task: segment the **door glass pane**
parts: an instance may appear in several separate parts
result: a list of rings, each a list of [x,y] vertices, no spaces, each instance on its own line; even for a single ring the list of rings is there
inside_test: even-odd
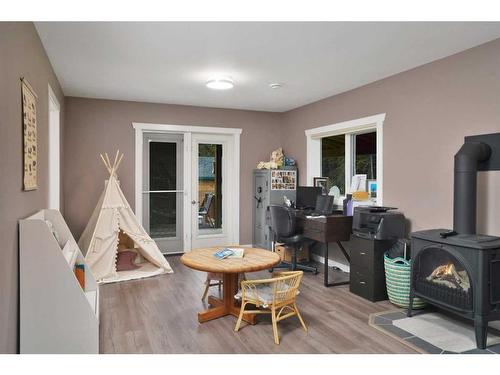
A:
[[[150,216],[149,218],[150,222],[150,236],[153,238],[159,238],[176,237],[177,232],[176,229],[176,217],[177,197],[176,193],[170,192],[172,193],[150,193],[150,208],[149,212]]]
[[[150,160],[149,167],[149,197],[149,226],[151,238],[159,238],[176,237],[177,233],[176,227],[177,227],[176,217],[177,207],[177,193],[173,192],[155,192],[153,191],[176,190],[177,182],[177,144],[172,142],[149,142],[149,149]]]
[[[177,162],[176,158],[177,154],[177,144],[169,142],[150,142],[150,190],[176,190],[177,180],[177,172],[176,168]]]
[[[218,144],[200,144],[198,150],[198,200],[199,204],[198,219],[198,225],[199,229],[222,229],[222,145]]]
[[[341,195],[345,194],[345,135],[338,135],[336,136],[326,137],[321,140],[322,159],[321,164],[322,170],[321,177],[329,177],[329,182],[331,186],[337,186],[340,190]]]
[[[355,153],[354,174],[366,174],[368,180],[376,180],[377,176],[376,165],[376,132],[371,132],[369,133],[359,134],[355,135]]]

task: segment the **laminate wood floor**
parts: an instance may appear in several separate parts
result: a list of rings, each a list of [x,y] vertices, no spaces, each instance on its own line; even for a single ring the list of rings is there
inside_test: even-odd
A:
[[[243,325],[239,332],[234,332],[236,318],[229,316],[201,324],[197,320],[197,313],[208,306],[201,299],[206,274],[189,269],[181,264],[178,255],[167,258],[175,273],[141,280],[101,285],[100,353],[416,353],[410,348],[368,325],[369,314],[394,308],[387,301],[374,303],[350,293],[348,286],[324,288],[322,276],[309,274],[304,276],[297,302],[310,332],[304,332],[295,316],[279,323],[280,345],[274,345],[271,322],[268,315],[259,315],[259,323],[254,326]],[[247,278],[269,277],[269,272],[247,274]],[[218,294],[217,287],[211,287],[211,294]]]

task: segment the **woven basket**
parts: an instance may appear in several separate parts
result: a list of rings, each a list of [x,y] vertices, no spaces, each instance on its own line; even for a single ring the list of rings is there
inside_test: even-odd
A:
[[[410,285],[411,273],[411,262],[401,257],[399,257],[392,259],[388,257],[387,252],[384,256],[384,263],[386,279],[387,292],[390,302],[399,307],[408,308],[409,304]],[[418,298],[414,298],[413,303],[413,309],[421,309],[426,306],[425,302]]]

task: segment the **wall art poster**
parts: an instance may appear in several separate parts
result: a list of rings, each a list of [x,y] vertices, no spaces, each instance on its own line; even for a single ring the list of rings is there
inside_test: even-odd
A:
[[[296,190],[296,170],[271,170],[271,190]]]
[[[24,80],[22,80],[22,104],[23,126],[24,163],[23,184],[24,190],[28,191],[37,189],[37,157],[38,153],[37,142],[37,136],[36,101],[37,97],[30,85]]]

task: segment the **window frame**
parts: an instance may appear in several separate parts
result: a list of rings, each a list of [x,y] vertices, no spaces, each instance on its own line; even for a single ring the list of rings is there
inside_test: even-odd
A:
[[[354,165],[354,154],[353,135],[358,134],[362,134],[367,132],[376,131],[377,143],[377,148],[376,152],[377,158],[376,166],[377,170],[377,192],[376,205],[383,205],[383,125],[386,113],[375,115],[357,119],[309,129],[305,131],[307,143],[307,176],[306,185],[312,186],[314,177],[321,176],[321,163],[322,159],[321,150],[321,142],[322,138],[338,135],[345,135],[345,184],[347,192],[351,184],[352,176]]]

